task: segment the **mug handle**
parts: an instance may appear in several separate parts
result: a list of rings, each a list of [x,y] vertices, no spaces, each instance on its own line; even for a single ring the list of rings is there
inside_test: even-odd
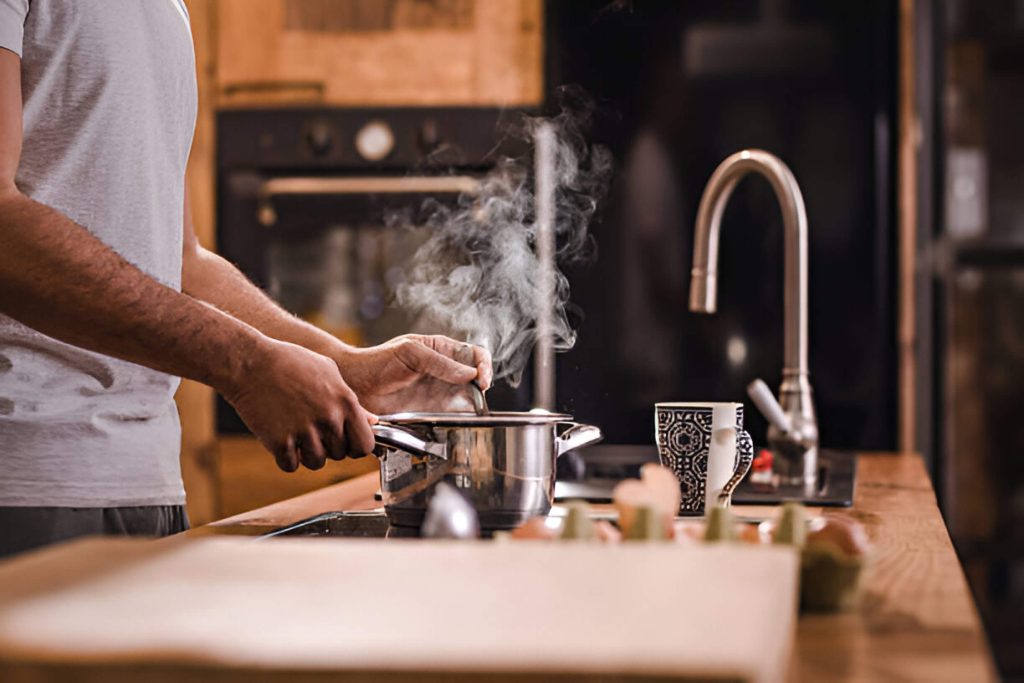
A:
[[[722,488],[717,500],[718,506],[727,507],[731,504],[732,493],[749,471],[754,457],[754,448],[753,441],[749,433],[740,428],[735,428],[736,434],[736,459],[734,473]]]

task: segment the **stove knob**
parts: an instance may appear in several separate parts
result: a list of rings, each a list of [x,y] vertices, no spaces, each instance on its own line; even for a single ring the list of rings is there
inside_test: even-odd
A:
[[[430,153],[436,150],[440,145],[441,141],[439,128],[436,119],[429,118],[424,121],[421,126],[419,131],[418,140],[421,150],[425,153]]]
[[[307,145],[314,157],[321,157],[325,156],[330,152],[334,145],[334,132],[328,124],[322,121],[317,121],[310,125],[305,136]]]
[[[355,139],[355,146],[361,157],[368,161],[379,161],[385,158],[393,151],[395,142],[392,130],[388,124],[382,121],[375,120],[367,123],[357,132]]]

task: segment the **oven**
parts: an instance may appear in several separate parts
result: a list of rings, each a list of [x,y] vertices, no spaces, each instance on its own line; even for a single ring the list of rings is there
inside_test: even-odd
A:
[[[453,202],[461,194],[474,192],[480,179],[503,157],[530,155],[529,145],[506,133],[526,112],[491,108],[308,108],[224,110],[217,116],[218,251],[287,310],[355,345],[373,345],[409,331],[436,332],[393,303],[393,295],[413,254],[427,237],[427,228],[413,229],[426,201]],[[518,388],[498,387],[494,400],[500,406],[521,409],[530,406],[530,378]],[[247,430],[228,404],[218,398],[217,423],[218,433],[243,433]]]

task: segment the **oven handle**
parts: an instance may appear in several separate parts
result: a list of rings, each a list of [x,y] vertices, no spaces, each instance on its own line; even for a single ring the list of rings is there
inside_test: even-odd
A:
[[[273,178],[262,182],[259,191],[260,204],[258,221],[265,226],[273,226],[278,220],[271,200],[276,196],[381,194],[477,194],[481,186],[480,178],[464,175],[452,176],[407,176],[403,177],[373,176],[341,177],[299,177]]]

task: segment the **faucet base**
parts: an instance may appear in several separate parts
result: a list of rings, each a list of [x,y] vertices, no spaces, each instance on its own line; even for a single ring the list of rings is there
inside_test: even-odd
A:
[[[802,485],[809,494],[816,489],[818,470],[818,430],[810,383],[806,374],[785,369],[779,395],[779,403],[792,425],[792,431],[784,434],[774,427],[768,427],[768,441],[778,457],[774,469],[782,483],[791,486]]]
[[[805,449],[799,449],[795,453],[791,444],[770,444],[772,450],[776,457],[773,464],[773,473],[779,477],[779,486],[790,487],[799,487],[805,496],[812,496],[817,489],[818,453],[818,446]]]

